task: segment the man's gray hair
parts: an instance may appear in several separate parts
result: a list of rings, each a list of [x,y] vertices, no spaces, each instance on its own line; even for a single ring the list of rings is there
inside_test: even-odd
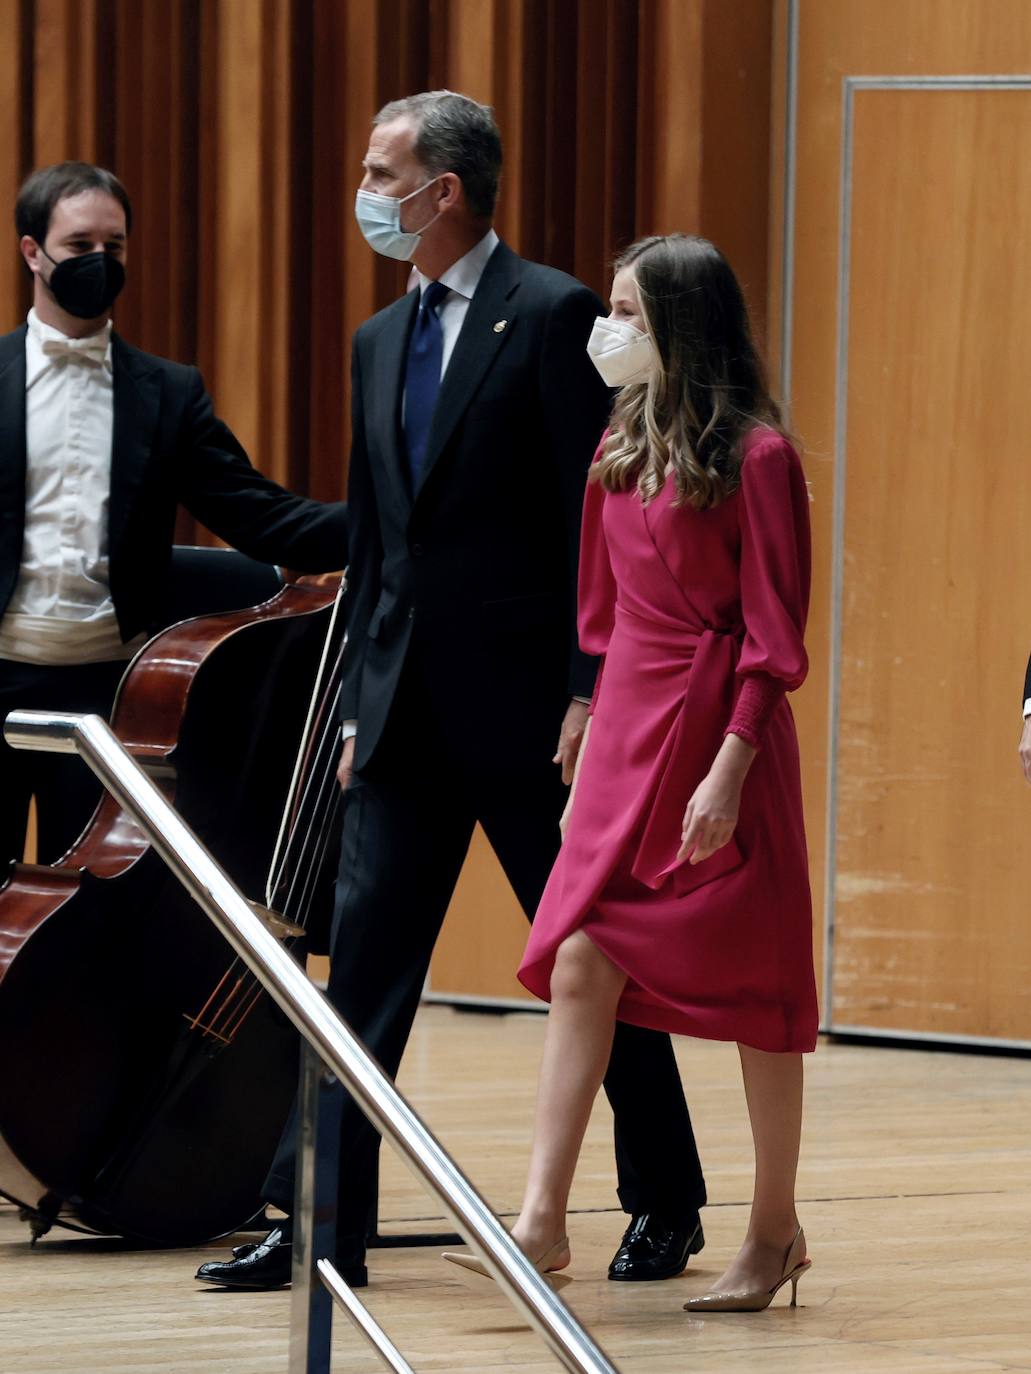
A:
[[[383,125],[404,117],[411,117],[417,126],[413,150],[420,164],[431,174],[453,173],[460,176],[469,210],[477,217],[490,218],[494,213],[502,163],[501,137],[492,108],[478,103],[466,96],[446,89],[418,94],[388,103],[374,116],[373,125]]]

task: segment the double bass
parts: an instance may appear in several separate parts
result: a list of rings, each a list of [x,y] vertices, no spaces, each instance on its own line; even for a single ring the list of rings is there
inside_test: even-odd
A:
[[[18,1203],[36,1238],[56,1224],[163,1246],[199,1244],[242,1228],[262,1210],[260,1190],[295,1093],[299,1058],[296,1032],[113,799],[105,795],[77,844],[54,866],[14,865],[0,891],[0,1193]],[[291,584],[257,607],[185,621],[154,637],[134,659],[118,690],[111,727],[278,934],[303,952],[305,929],[327,915],[341,800],[334,778],[339,739],[333,697],[343,633],[338,594],[320,586]]]

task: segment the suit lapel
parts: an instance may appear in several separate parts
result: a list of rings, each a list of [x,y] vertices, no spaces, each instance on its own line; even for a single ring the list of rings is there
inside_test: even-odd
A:
[[[363,391],[364,396],[375,400],[377,418],[376,425],[384,452],[387,456],[387,467],[400,499],[406,509],[411,507],[412,502],[406,453],[401,423],[401,401],[404,382],[408,341],[418,307],[419,293],[416,289],[394,304],[393,316],[384,328],[376,344],[373,376],[368,379]]]
[[[146,355],[124,343],[116,334],[113,338],[113,423],[108,542],[112,557],[125,529],[133,498],[143,478],[150,454],[160,406],[161,389],[160,374],[157,364]]]
[[[26,378],[25,341],[26,329],[22,328],[5,337],[0,355],[0,512],[12,512],[14,521],[6,527],[17,531],[16,552],[19,558],[24,521],[26,493]]]
[[[511,334],[515,310],[511,297],[519,283],[518,258],[504,244],[499,244],[489,260],[469,306],[438,394],[427,444],[420,491],[424,489],[431,471],[498,354]]]

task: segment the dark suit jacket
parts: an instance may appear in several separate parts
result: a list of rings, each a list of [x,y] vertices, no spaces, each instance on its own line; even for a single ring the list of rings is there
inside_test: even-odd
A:
[[[112,343],[114,416],[108,534],[110,589],[123,641],[150,627],[171,554],[177,505],[179,501],[202,523],[239,550],[261,561],[279,563],[304,571],[328,571],[345,566],[347,559],[347,509],[344,503],[321,503],[292,495],[253,468],[232,432],[216,417],[198,369],[144,353],[114,335]],[[11,598],[21,563],[25,516],[26,410],[25,325],[0,339],[0,616]]]
[[[448,738],[466,738],[497,764],[526,762],[528,751],[552,750],[569,694],[591,694],[596,664],[576,648],[574,598],[585,475],[608,416],[610,396],[584,350],[601,302],[587,288],[563,273],[521,259],[502,243],[488,260],[442,382],[417,493],[410,490],[400,416],[407,345],[419,304],[414,291],[368,320],[355,334],[352,358],[352,445],[348,497],[352,533],[348,597],[349,637],[342,673],[341,715],[359,720],[355,767],[368,764],[380,739],[406,659],[411,662],[425,710]]]

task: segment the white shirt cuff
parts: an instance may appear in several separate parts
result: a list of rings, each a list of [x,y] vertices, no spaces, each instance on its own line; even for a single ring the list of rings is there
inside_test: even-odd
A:
[[[342,723],[341,732],[341,742],[343,743],[350,739],[355,737],[357,732],[357,720],[346,720]]]
[[[1031,717],[1031,696],[1025,700],[1023,708],[1023,716],[1025,720]]]

